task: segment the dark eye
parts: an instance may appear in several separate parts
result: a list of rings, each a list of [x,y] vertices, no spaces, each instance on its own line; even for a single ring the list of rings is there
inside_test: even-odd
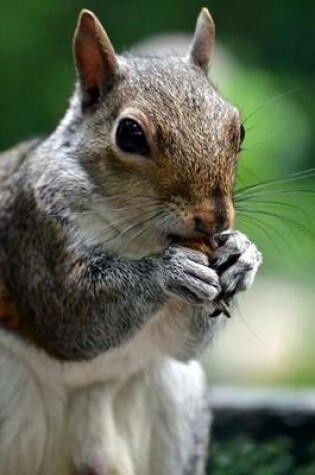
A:
[[[245,138],[245,129],[243,125],[241,123],[240,130],[240,145],[242,144]]]
[[[117,128],[116,135],[116,142],[118,146],[123,152],[142,155],[148,155],[149,150],[145,135],[141,126],[134,119],[128,118],[123,118],[119,123]]]

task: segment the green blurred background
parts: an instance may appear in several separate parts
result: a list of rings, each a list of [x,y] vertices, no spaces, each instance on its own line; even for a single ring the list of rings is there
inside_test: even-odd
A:
[[[180,0],[152,2],[120,0],[115,1],[34,0],[1,3],[0,54],[1,85],[0,92],[0,109],[2,113],[2,126],[0,130],[0,149],[5,149],[19,140],[52,131],[64,112],[75,78],[71,55],[71,41],[78,13],[83,6],[96,12],[105,26],[118,52],[132,47],[140,41],[169,33],[192,33],[197,15],[202,6],[207,6],[215,18],[219,48],[213,63],[214,82],[226,96],[241,109],[247,133],[239,166],[238,187],[276,177],[283,178],[292,173],[315,167],[315,50],[315,5],[309,0],[267,0],[260,2],[245,0],[213,0],[208,4],[195,0]],[[302,180],[276,183],[257,189],[256,194],[242,203],[249,214],[238,218],[237,227],[247,233],[258,245],[264,254],[264,265],[252,292],[242,298],[234,318],[206,359],[211,381],[230,383],[310,385],[315,382],[315,300],[314,296],[315,240],[315,177]]]

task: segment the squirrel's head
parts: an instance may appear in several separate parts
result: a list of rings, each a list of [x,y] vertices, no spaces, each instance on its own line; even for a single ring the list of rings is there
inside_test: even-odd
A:
[[[223,99],[207,78],[209,62],[213,51],[215,31],[213,20],[205,7],[199,15],[194,36],[186,58],[172,57],[166,58],[117,56],[107,35],[97,18],[90,12],[85,10],[81,13],[74,39],[74,54],[79,81],[78,89],[83,119],[81,126],[79,153],[81,162],[107,206],[111,206],[117,222],[112,224],[129,239],[136,232],[141,240],[148,233],[158,240],[180,237],[196,239],[211,236],[228,228],[232,223],[234,215],[233,202],[233,187],[237,157],[244,134],[238,110]]]

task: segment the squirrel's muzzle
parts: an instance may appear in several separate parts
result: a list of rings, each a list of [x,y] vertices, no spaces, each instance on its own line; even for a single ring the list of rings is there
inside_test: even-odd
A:
[[[198,204],[181,206],[175,229],[170,234],[172,238],[171,240],[185,246],[194,248],[205,252],[206,248],[211,254],[215,249],[215,243],[214,236],[231,227],[234,217],[234,210],[232,200],[217,193],[210,198]]]
[[[229,228],[232,224],[234,217],[234,208],[231,199],[225,198],[217,193],[210,199],[206,200],[201,204],[191,207],[192,226],[191,226],[193,231],[203,235],[213,235],[221,232]]]

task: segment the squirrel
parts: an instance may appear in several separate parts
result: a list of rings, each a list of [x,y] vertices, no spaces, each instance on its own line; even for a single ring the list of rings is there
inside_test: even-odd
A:
[[[77,76],[75,90],[64,118],[49,137],[23,143],[0,156],[0,360],[0,475],[202,475],[205,471],[211,414],[208,407],[206,382],[198,357],[227,318],[222,310],[229,307],[236,293],[250,288],[261,261],[261,253],[245,235],[232,229],[234,216],[233,191],[238,157],[244,132],[239,111],[222,97],[207,77],[214,45],[215,27],[208,10],[203,8],[198,18],[194,35],[186,57],[137,57],[117,54],[100,22],[91,11],[82,10],[72,42]]]

